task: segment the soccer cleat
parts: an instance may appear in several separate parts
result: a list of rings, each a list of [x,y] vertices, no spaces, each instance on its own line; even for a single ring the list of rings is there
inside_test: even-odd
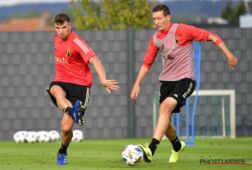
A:
[[[169,161],[169,163],[176,163],[179,159],[179,154],[184,150],[186,146],[185,142],[181,141],[181,147],[179,151],[177,151],[177,152],[172,149],[172,151]]]
[[[68,163],[67,158],[67,154],[63,154],[59,153],[57,155],[57,164],[60,165],[66,165]]]
[[[138,144],[138,146],[142,149],[143,153],[143,155],[144,161],[150,163],[152,160],[152,153],[150,149],[147,144],[143,146],[143,145]]]
[[[84,117],[85,109],[83,103],[79,100],[77,100],[74,105],[73,110],[73,115],[75,122],[77,125],[82,126],[85,122],[83,118]]]

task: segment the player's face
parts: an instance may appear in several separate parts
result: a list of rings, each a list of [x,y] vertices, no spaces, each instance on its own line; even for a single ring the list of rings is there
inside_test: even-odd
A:
[[[57,34],[59,37],[60,38],[63,40],[66,40],[68,36],[71,31],[71,26],[69,22],[65,21],[63,24],[59,24],[55,23],[55,30]]]
[[[166,30],[168,28],[170,21],[170,15],[165,16],[163,12],[164,11],[156,11],[158,12],[153,12],[152,17],[153,17],[153,21],[156,28],[160,31]]]

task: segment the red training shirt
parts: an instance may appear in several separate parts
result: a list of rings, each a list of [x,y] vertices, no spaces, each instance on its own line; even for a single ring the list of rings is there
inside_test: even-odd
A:
[[[68,37],[67,40],[64,41],[61,39],[56,35],[54,37],[55,55],[56,65],[55,72],[54,81],[65,82],[81,85],[91,87],[92,85],[92,76],[91,71],[88,65],[89,64],[89,60],[96,55],[92,49],[87,45],[87,43],[74,32],[71,32]]]
[[[206,30],[202,29],[192,26],[184,24],[179,24],[177,29],[175,33],[176,38],[179,46],[183,46],[187,45],[191,43],[195,40],[196,41],[210,41],[210,39],[212,39],[215,45],[219,45],[222,41],[220,38],[220,37],[213,33]],[[155,46],[153,39],[153,36],[152,36],[148,47],[145,54],[144,61],[144,65],[148,68],[150,68],[154,62],[155,59],[157,55],[159,49]],[[157,36],[157,38],[161,39],[164,38],[169,31],[173,23],[171,23],[168,29],[163,31],[158,31]]]

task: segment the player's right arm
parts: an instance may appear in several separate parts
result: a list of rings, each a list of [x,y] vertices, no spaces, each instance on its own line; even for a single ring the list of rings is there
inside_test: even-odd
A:
[[[144,65],[142,65],[139,72],[136,80],[134,84],[133,88],[131,92],[131,99],[134,100],[137,98],[140,90],[140,85],[143,79],[146,75],[149,69]]]
[[[158,48],[155,45],[153,41],[153,36],[150,41],[149,45],[145,54],[144,61],[144,62],[141,67],[136,80],[133,86],[131,93],[131,98],[132,100],[136,100],[139,94],[140,88],[141,83],[144,78],[147,74],[149,70],[154,62],[158,52]]]

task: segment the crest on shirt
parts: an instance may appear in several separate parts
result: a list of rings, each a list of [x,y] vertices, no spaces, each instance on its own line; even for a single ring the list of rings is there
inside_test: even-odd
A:
[[[168,60],[174,60],[175,58],[175,56],[173,55],[167,55],[166,58]]]
[[[67,58],[71,56],[71,50],[70,49],[66,49],[66,52],[65,57]]]
[[[163,42],[160,48],[160,49],[164,49],[164,45]]]
[[[176,36],[175,37],[175,43],[178,44],[178,40]]]

